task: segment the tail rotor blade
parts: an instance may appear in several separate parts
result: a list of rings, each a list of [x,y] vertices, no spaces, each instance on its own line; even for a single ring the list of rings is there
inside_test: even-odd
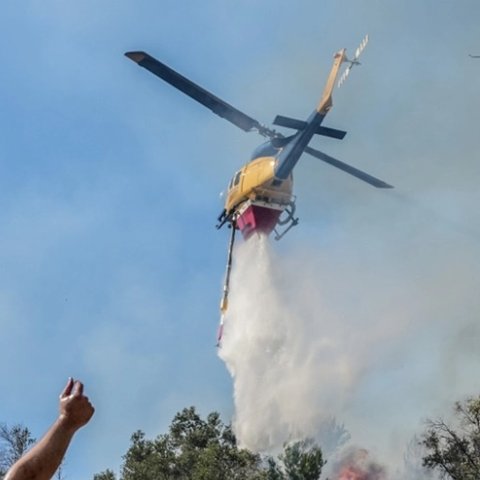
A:
[[[361,54],[365,48],[368,42],[368,35],[366,35],[357,48],[354,56],[352,61],[345,57],[345,62],[349,64],[341,76],[337,86],[340,87],[345,81],[354,65],[359,65],[358,59]]]
[[[358,58],[365,48],[368,42],[368,36],[367,34],[361,42],[359,46],[356,50],[354,60],[357,60]]]
[[[351,65],[349,65],[343,73],[338,83],[338,87],[340,87],[346,79],[347,78],[349,74],[351,69]]]

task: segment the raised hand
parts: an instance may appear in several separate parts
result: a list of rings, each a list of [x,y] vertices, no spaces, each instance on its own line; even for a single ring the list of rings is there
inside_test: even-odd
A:
[[[60,397],[59,407],[60,419],[65,426],[74,430],[78,429],[85,425],[90,420],[94,413],[94,409],[87,396],[83,395],[84,385],[79,381],[70,377]]]

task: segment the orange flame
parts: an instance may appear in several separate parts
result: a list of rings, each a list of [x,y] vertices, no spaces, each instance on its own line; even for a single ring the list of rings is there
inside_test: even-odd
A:
[[[364,449],[350,448],[344,453],[343,460],[336,465],[335,471],[334,480],[386,480],[386,472],[385,468],[374,461],[370,460],[368,451]]]
[[[368,478],[364,472],[363,472],[359,469],[353,466],[347,466],[342,468],[339,474],[338,479],[339,480],[368,480]]]

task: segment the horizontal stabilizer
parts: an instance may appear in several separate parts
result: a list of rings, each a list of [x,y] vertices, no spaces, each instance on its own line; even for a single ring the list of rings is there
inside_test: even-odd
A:
[[[275,125],[281,126],[298,130],[303,130],[307,127],[307,122],[288,117],[277,115],[272,123]],[[348,132],[336,129],[320,126],[316,129],[315,133],[321,135],[333,138],[339,139],[343,139]]]

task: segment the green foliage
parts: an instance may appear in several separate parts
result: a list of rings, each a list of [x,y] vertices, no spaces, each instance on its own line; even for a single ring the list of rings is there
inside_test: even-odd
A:
[[[322,452],[320,448],[314,444],[312,440],[304,440],[286,446],[283,454],[279,457],[283,464],[287,480],[319,480],[322,469],[325,463],[323,460]]]
[[[5,424],[0,424],[0,477],[2,479],[8,470],[28,449],[35,441],[28,429],[19,424],[9,427]]]
[[[193,407],[189,407],[176,414],[171,424],[168,434],[158,436],[155,440],[146,440],[143,432],[137,432],[132,435],[130,448],[124,457],[124,461],[121,480],[161,480],[165,479],[217,480],[229,478],[234,479],[253,479],[258,471],[261,461],[260,457],[246,450],[237,448],[236,441],[230,427],[223,424],[220,419],[218,413],[210,413],[206,420],[201,419]]]
[[[318,480],[324,463],[321,450],[310,441],[299,442],[286,446],[284,452],[277,461],[270,457],[264,458],[246,449],[239,448],[230,425],[226,425],[222,422],[218,413],[214,412],[209,414],[206,419],[202,419],[193,406],[176,414],[170,426],[168,433],[157,436],[154,440],[147,439],[142,431],[135,432],[131,437],[131,444],[123,459],[120,480]],[[94,476],[94,480],[116,480],[113,471],[107,470]]]
[[[285,475],[283,473],[280,469],[278,464],[273,458],[269,457],[266,460],[266,467],[264,473],[265,479],[268,480],[283,480],[285,479]]]
[[[95,474],[93,478],[93,480],[116,480],[116,477],[113,471],[108,469],[98,474]]]
[[[421,442],[426,449],[427,453],[423,458],[423,465],[428,468],[439,472],[443,478],[450,478],[454,480],[478,480],[480,476],[480,397],[468,399],[464,402],[456,402],[454,410],[455,417],[452,422],[448,423],[441,419],[435,421],[429,420],[427,424],[427,430]]]

